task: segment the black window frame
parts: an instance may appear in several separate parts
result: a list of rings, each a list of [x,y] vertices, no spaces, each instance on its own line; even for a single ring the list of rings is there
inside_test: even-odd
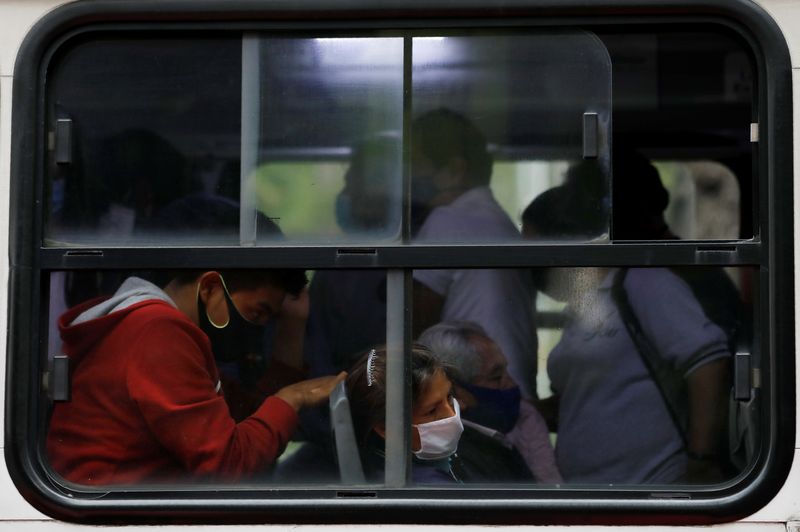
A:
[[[189,3],[169,0],[136,3],[104,1],[67,4],[44,17],[27,35],[15,64],[12,112],[9,313],[6,378],[5,457],[12,479],[28,501],[43,512],[61,519],[86,522],[305,522],[522,523],[713,523],[739,519],[764,506],[782,487],[794,454],[795,404],[793,209],[793,165],[791,65],[787,46],[777,25],[761,8],[744,0],[662,1],[602,1],[590,7],[580,0],[551,1],[523,0],[493,1],[462,0],[457,8],[445,0],[434,0],[412,7],[401,0],[328,3],[322,0],[299,2],[232,1],[223,4],[207,1]],[[361,492],[347,489],[285,488],[269,496],[243,485],[228,489],[112,490],[83,494],[56,482],[40,459],[41,366],[40,343],[46,306],[45,272],[64,269],[130,269],[155,265],[162,267],[224,267],[381,268],[406,271],[402,280],[408,286],[411,268],[475,267],[704,265],[757,266],[761,295],[756,312],[762,318],[761,351],[765,354],[763,412],[770,415],[762,440],[765,449],[752,469],[731,485],[692,490],[652,491],[645,486],[597,490],[518,490],[472,491],[466,486],[453,490],[421,488]],[[494,27],[681,25],[708,24],[729,28],[748,42],[756,59],[758,90],[757,208],[753,215],[756,232],[752,239],[720,242],[617,242],[607,245],[348,246],[346,254],[332,246],[291,246],[279,248],[55,248],[42,245],[42,201],[46,144],[45,83],[48,54],[72,36],[92,30],[169,31],[261,30],[312,31]]]

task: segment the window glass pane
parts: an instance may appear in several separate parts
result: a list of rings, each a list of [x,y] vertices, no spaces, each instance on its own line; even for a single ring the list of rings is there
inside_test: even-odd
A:
[[[254,121],[254,138],[243,138],[245,152],[251,146],[255,152],[245,186],[251,188],[256,198],[254,208],[276,222],[290,242],[337,242],[392,241],[399,238],[401,218],[401,168],[403,109],[403,39],[386,37],[365,38],[258,38],[257,54],[250,61],[245,53],[245,69],[254,69],[258,74],[257,94],[247,94],[246,99],[253,98],[254,114],[245,117],[245,121]]]
[[[754,461],[760,429],[757,397],[753,382],[741,389],[732,384],[759,364],[759,353],[755,350],[752,287],[757,275],[753,268],[682,267],[678,268],[535,268],[526,272],[539,292],[537,322],[540,397],[526,397],[517,372],[520,362],[508,347],[504,332],[517,316],[496,312],[491,297],[504,298],[487,280],[515,270],[457,270],[465,284],[434,295],[415,285],[415,331],[428,318],[416,341],[431,349],[435,358],[445,364],[464,426],[457,452],[449,461],[450,472],[465,483],[500,482],[513,484],[626,485],[715,484],[734,477]],[[525,377],[536,378],[537,352],[535,344],[524,356],[529,365]],[[471,308],[462,288],[482,297]],[[435,270],[436,275],[449,275],[451,271]],[[416,311],[420,304],[428,313]]]
[[[166,486],[185,483],[211,483],[245,485],[383,485],[382,437],[373,427],[384,425],[381,362],[373,363],[372,384],[366,388],[365,353],[386,343],[386,271],[308,271],[312,283],[303,289],[303,270],[227,270],[211,271],[57,271],[49,274],[49,338],[45,364],[51,368],[47,391],[54,403],[42,406],[50,410],[44,454],[53,471],[68,482],[88,486]],[[319,378],[323,389],[342,369],[350,372],[347,388],[351,406],[335,404],[338,414],[332,415],[326,390],[310,403],[302,381]],[[67,356],[70,378],[58,377],[63,358]],[[69,398],[56,396],[69,387]],[[352,411],[349,422],[339,414]]]
[[[753,144],[750,137],[750,123],[759,121],[754,105],[757,89],[754,63],[745,43],[721,32],[658,32],[650,34],[624,34],[602,31],[597,34],[607,47],[613,64],[613,225],[612,236],[615,240],[696,239],[745,239],[753,237],[754,172]],[[656,172],[648,163],[655,164]]]
[[[721,164],[711,161],[695,161],[681,162],[659,161],[654,164],[661,175],[664,186],[669,193],[670,201],[664,212],[665,221],[677,237],[684,239],[737,239],[741,233],[740,222],[741,196],[737,179],[731,170]]]
[[[611,86],[611,63],[604,45],[593,34],[575,31],[513,35],[428,36],[413,38],[413,100],[415,116],[412,126],[411,164],[412,178],[412,234],[418,242],[511,242],[520,240],[523,211],[538,192],[567,180],[587,191],[586,215],[595,220],[591,234],[573,235],[570,239],[594,239],[608,234],[608,183]]]
[[[48,131],[51,143],[47,166],[45,244],[50,245],[124,245],[136,242],[238,243],[241,74],[241,38],[208,39],[114,39],[98,38],[67,47],[56,55],[48,72]]]

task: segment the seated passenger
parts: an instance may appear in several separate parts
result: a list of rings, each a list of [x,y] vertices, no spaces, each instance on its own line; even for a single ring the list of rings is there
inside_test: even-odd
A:
[[[414,345],[411,355],[412,403],[411,420],[411,442],[413,455],[412,482],[426,484],[461,482],[454,471],[454,457],[463,429],[458,401],[452,396],[452,384],[448,369],[440,364],[428,349]],[[361,446],[360,450],[367,480],[383,482],[385,437],[386,433],[386,351],[382,349],[373,349],[362,357],[351,369],[346,382],[356,439]]]
[[[215,358],[235,359],[251,337],[260,337],[267,322],[278,312],[287,293],[298,294],[306,282],[303,270],[233,270],[228,272],[192,271],[176,275],[162,288],[135,276],[127,279],[112,298],[88,301],[66,312],[59,321],[64,351],[71,363],[71,401],[55,404],[47,436],[46,451],[54,471],[73,483],[95,485],[120,485],[187,480],[235,480],[268,470],[283,450],[297,425],[297,410],[323,402],[345,373],[287,385],[265,401],[250,417],[236,424],[226,403]]]
[[[507,371],[507,361],[499,347],[476,323],[455,321],[437,324],[423,332],[418,342],[428,347],[440,362],[454,369],[456,398],[464,405],[462,416],[465,429],[459,449],[459,456],[466,470],[474,470],[479,480],[520,480],[529,479],[544,483],[560,483],[562,479],[556,467],[554,454],[545,420],[532,404],[521,396],[520,390]]]
[[[279,312],[272,317],[263,335],[242,339],[238,356],[232,357],[215,349],[215,360],[231,415],[237,423],[254,414],[266,398],[285,386],[308,378],[308,366],[303,355],[303,339],[306,330],[309,303],[306,289],[285,298]],[[174,200],[154,216],[149,230],[160,239],[184,242],[202,237],[203,244],[224,245],[238,244],[240,240],[240,206],[238,202],[218,194],[192,193]],[[277,224],[261,212],[255,212],[256,238],[261,242],[283,240],[284,236]],[[169,281],[168,272],[159,278],[147,277],[150,281],[160,285]],[[334,370],[312,376],[320,376],[335,373]]]

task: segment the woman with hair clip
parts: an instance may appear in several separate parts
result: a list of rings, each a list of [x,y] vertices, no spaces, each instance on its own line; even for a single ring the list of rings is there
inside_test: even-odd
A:
[[[427,348],[415,345],[411,352],[412,409],[411,445],[413,454],[412,481],[419,484],[432,484],[461,482],[454,470],[455,454],[463,428],[460,416],[460,408],[452,393],[452,382],[447,368],[440,364]],[[368,480],[379,481],[383,480],[386,425],[385,415],[386,403],[386,349],[371,349],[351,368],[346,383],[356,437],[360,446],[360,452]]]

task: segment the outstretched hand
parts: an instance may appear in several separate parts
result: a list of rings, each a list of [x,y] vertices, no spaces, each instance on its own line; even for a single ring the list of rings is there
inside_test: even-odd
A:
[[[337,375],[326,376],[298,382],[285,387],[278,391],[275,395],[285,401],[297,411],[306,407],[316,406],[322,403],[326,400],[337,385],[346,378],[347,373],[343,371]]]

